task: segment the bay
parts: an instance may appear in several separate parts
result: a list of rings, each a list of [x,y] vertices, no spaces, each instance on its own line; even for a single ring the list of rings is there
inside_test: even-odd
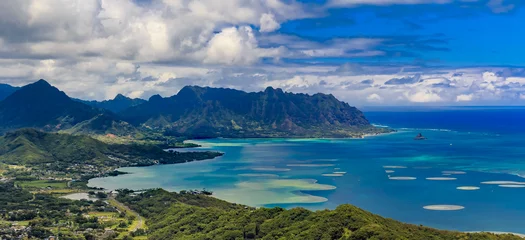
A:
[[[222,157],[212,160],[182,164],[119,169],[133,174],[89,180],[89,185],[109,189],[128,188],[132,189],[163,188],[172,191],[205,188],[214,192],[214,196],[229,201],[255,206],[303,207],[313,209],[335,208],[340,204],[349,203],[385,217],[416,224],[421,224],[442,229],[466,231],[493,231],[525,233],[525,207],[523,203],[525,188],[508,186],[518,186],[525,182],[525,158],[525,129],[521,124],[525,114],[522,108],[468,108],[439,108],[420,111],[402,109],[392,110],[377,110],[366,112],[368,119],[377,125],[387,125],[400,131],[396,133],[357,139],[214,139],[194,141],[203,146],[200,150],[216,150],[226,153]],[[420,132],[429,139],[420,142],[412,139]]]

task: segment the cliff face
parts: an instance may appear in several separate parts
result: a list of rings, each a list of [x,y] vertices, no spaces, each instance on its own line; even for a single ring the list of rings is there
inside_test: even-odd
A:
[[[279,89],[268,88],[264,91],[249,93],[232,89],[186,86],[178,94],[168,98],[157,96],[152,97],[148,102],[128,109],[122,112],[122,117],[129,122],[152,128],[159,128],[166,129],[173,135],[187,135],[195,137],[214,137],[218,136],[235,137],[257,137],[302,136],[306,137],[323,136],[350,136],[362,129],[372,128],[368,121],[358,109],[338,100],[333,95],[319,94],[313,95],[286,93]]]

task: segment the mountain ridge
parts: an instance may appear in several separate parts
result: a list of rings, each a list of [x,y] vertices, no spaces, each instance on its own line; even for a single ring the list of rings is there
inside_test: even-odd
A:
[[[152,96],[149,100],[131,99],[119,94],[112,100],[104,102],[91,102],[91,106],[85,101],[73,99],[43,79],[22,87],[0,102],[0,132],[25,127],[31,127],[49,131],[64,131],[68,133],[95,135],[114,135],[130,137],[135,136],[145,136],[140,131],[148,131],[170,137],[202,138],[225,137],[241,138],[246,137],[334,137],[338,138],[355,137],[384,132],[388,130],[373,127],[359,109],[337,99],[331,94],[318,93],[313,95],[286,92],[278,88],[267,87],[263,92],[246,92],[234,89],[191,86],[185,86],[176,94],[170,97]],[[117,113],[109,110],[112,104],[120,108],[133,105]]]
[[[113,99],[100,101],[96,101],[94,100],[90,101],[78,99],[74,99],[74,100],[79,101],[90,106],[103,109],[108,110],[114,113],[118,113],[130,107],[136,106],[146,102],[146,100],[138,98],[130,98],[123,95],[119,93]]]
[[[117,115],[107,110],[99,109],[73,100],[62,91],[47,82],[41,78],[40,80],[22,87],[0,102],[0,132],[5,132],[10,130],[29,127],[49,131],[60,131],[72,128],[78,124],[91,120],[93,121],[103,115],[104,121],[99,121],[102,125],[96,126],[90,125],[91,129],[78,127],[76,132],[86,134],[96,133],[100,134],[101,132],[114,134],[118,134],[125,129],[116,129],[115,126],[125,126]],[[105,125],[108,129],[102,129]]]
[[[312,137],[359,137],[362,130],[374,132],[373,128],[360,110],[336,99],[333,95],[318,93],[313,95],[285,92],[281,89],[269,87],[260,92],[246,92],[234,89],[191,86],[185,86],[175,95],[168,97],[153,96],[145,103],[125,110],[120,114],[123,119],[136,125],[140,125],[154,129],[164,129],[175,135],[189,135],[195,137],[215,137],[219,136],[236,137],[276,137],[283,136]]]

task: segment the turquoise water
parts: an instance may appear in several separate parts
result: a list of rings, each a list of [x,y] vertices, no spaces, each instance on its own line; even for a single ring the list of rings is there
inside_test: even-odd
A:
[[[225,152],[225,156],[212,160],[183,164],[121,169],[132,174],[106,178],[92,179],[89,185],[110,189],[123,188],[140,189],[160,187],[170,190],[197,189],[205,188],[214,192],[214,196],[230,201],[256,206],[305,207],[311,209],[335,208],[339,204],[350,203],[380,215],[415,224],[422,224],[443,229],[467,231],[499,231],[525,233],[525,177],[525,154],[525,132],[512,127],[513,120],[499,128],[492,128],[488,121],[485,126],[479,122],[491,120],[479,117],[481,109],[471,113],[447,112],[436,110],[430,114],[416,115],[412,112],[370,112],[366,114],[372,122],[400,129],[399,133],[356,139],[212,139],[197,142],[206,150],[210,149]],[[455,124],[466,120],[439,123],[439,116],[449,117],[465,113],[475,124],[467,124],[468,128]],[[420,132],[429,139],[424,141],[414,141],[413,137]],[[437,209],[457,209],[452,211],[429,210],[423,207],[437,205]],[[417,119],[417,123],[409,120]]]

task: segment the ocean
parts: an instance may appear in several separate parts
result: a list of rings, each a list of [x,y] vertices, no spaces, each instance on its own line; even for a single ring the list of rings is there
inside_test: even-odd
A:
[[[161,187],[173,191],[205,188],[214,192],[214,196],[229,201],[255,206],[303,207],[314,210],[327,208],[332,209],[341,204],[349,203],[382,216],[410,223],[451,230],[468,231],[495,231],[525,233],[525,139],[525,108],[511,107],[434,107],[430,108],[365,108],[365,114],[372,124],[397,129],[396,133],[367,137],[363,139],[214,139],[194,141],[204,146],[198,150],[215,150],[225,152],[225,156],[212,160],[182,164],[119,169],[133,174],[89,180],[89,185],[111,189],[125,188],[140,189]],[[413,139],[419,132],[428,139],[419,141]]]

